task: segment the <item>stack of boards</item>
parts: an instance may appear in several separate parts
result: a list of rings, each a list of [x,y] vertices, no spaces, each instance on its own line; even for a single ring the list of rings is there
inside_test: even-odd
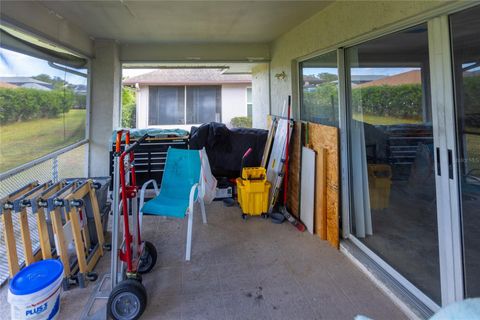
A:
[[[287,203],[288,210],[304,223],[310,233],[318,235],[321,239],[328,240],[333,247],[338,248],[339,242],[339,141],[337,128],[318,124],[297,121],[294,123],[290,122],[293,128],[290,140],[289,171],[289,181]],[[273,209],[283,178],[283,170],[285,158],[286,134],[289,121],[285,119],[273,118],[264,155],[270,151],[270,156],[268,160],[267,177],[272,184],[270,199],[270,210]],[[266,164],[265,156],[262,165]]]

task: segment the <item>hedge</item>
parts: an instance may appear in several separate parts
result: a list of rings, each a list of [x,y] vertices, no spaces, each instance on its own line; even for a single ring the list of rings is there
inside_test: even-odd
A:
[[[230,123],[232,127],[237,128],[252,128],[252,118],[250,117],[235,117],[231,119]]]
[[[12,89],[8,88],[0,88],[0,124],[4,124],[40,118],[49,118],[56,117],[64,112],[68,112],[75,104],[75,96],[72,90],[62,90],[44,91],[35,89],[19,88]]]
[[[402,84],[404,85],[390,86],[387,85],[355,88],[352,89],[352,111],[355,113],[362,113],[367,115],[371,115],[409,119],[421,119],[423,113],[422,106],[422,88],[421,84]],[[336,85],[331,83],[327,83],[319,86],[313,91],[303,93],[302,117],[310,119],[316,117],[322,118],[335,117],[331,112],[337,112],[338,102],[338,91]],[[465,77],[463,80],[463,94],[465,113],[478,113],[478,108],[480,105],[480,77]]]

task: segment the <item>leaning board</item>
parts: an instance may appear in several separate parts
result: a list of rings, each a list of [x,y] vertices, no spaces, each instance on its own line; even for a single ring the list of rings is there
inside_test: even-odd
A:
[[[300,187],[301,194],[300,213],[301,211],[300,219],[305,225],[308,231],[312,234],[314,233],[314,223],[315,189],[315,151],[306,147],[302,147],[301,162],[301,189]]]
[[[302,140],[302,121],[295,121],[291,136],[289,148],[290,150],[289,158],[288,181],[288,185],[287,206],[291,214],[298,218],[300,217],[300,179]]]
[[[339,246],[339,158],[339,147],[338,128],[311,123],[308,123],[308,135],[309,147],[315,151],[318,156],[322,151],[326,153],[325,161],[326,181],[326,197],[327,201],[326,206],[326,238],[333,247],[338,248]],[[322,201],[315,201],[315,216],[317,216],[317,212],[321,212]],[[318,169],[317,167],[316,190],[322,190],[322,179],[318,179]],[[315,227],[317,231],[317,224]]]

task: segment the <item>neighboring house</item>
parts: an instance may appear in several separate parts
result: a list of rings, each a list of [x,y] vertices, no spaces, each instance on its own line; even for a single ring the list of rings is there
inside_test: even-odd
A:
[[[6,82],[0,82],[0,88],[12,89],[17,88],[17,86]]]
[[[351,80],[352,84],[357,85],[374,81],[381,79],[385,77],[384,75],[351,75]]]
[[[135,87],[137,91],[136,99],[137,111],[136,117],[137,121],[137,128],[142,128],[159,126],[164,127],[177,127],[189,129],[193,125],[197,125],[214,121],[230,125],[231,119],[235,117],[251,115],[252,111],[251,92],[251,75],[243,74],[224,74],[218,69],[160,69],[149,73],[125,79],[122,84]]]
[[[363,88],[367,87],[387,85],[394,86],[405,84],[421,84],[421,74],[420,70],[412,70],[410,71],[390,76],[384,77],[380,79],[360,84],[355,87],[357,88]]]
[[[0,82],[3,82],[8,83],[14,85],[18,87],[29,88],[48,91],[52,90],[52,84],[38,80],[28,77],[0,77]]]

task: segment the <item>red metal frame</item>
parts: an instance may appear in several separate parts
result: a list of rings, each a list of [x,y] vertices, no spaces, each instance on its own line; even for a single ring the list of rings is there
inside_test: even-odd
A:
[[[132,234],[130,233],[129,220],[129,216],[127,200],[130,199],[136,198],[138,190],[136,183],[136,178],[134,164],[134,151],[132,150],[128,152],[123,151],[120,155],[119,160],[119,169],[121,189],[122,209],[124,224],[124,229],[125,245],[124,250],[120,249],[118,253],[120,260],[127,264],[127,273],[133,273],[137,271],[139,259],[133,260],[132,253]],[[130,143],[130,132],[127,130],[118,130],[116,138],[116,146],[115,150],[118,155],[121,151],[122,134],[125,133],[125,144],[126,142],[125,151]],[[143,249],[140,232],[139,217],[139,213],[134,213],[137,220],[137,236],[138,242],[136,247],[137,249],[137,256],[140,257]],[[129,154],[128,163],[128,173],[130,176],[130,181],[128,185],[126,181],[125,158]]]

